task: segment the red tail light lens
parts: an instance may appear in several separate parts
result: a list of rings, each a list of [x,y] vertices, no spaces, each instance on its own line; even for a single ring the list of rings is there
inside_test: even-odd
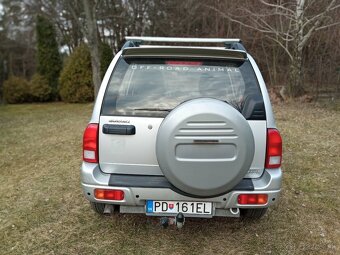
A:
[[[238,197],[238,204],[243,205],[253,204],[262,205],[267,204],[268,199],[268,195],[266,194],[240,194]]]
[[[265,168],[277,168],[281,166],[282,156],[282,139],[280,134],[278,130],[276,129],[268,129],[267,132],[267,142],[266,157]]]
[[[119,201],[124,200],[124,191],[120,190],[116,190],[102,189],[95,189],[94,192],[95,198],[99,199],[108,200],[114,200]]]
[[[165,62],[168,65],[177,65],[192,66],[200,66],[204,63],[200,61],[180,61],[170,60]]]
[[[85,130],[83,138],[83,160],[87,162],[94,163],[98,163],[98,124],[89,124]]]

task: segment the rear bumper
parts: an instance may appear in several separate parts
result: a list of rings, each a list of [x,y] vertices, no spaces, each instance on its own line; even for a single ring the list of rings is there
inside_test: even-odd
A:
[[[120,182],[113,183],[111,174],[102,173],[97,164],[86,163],[84,162],[81,169],[82,182],[82,186],[85,196],[89,201],[96,202],[102,202],[108,204],[114,204],[121,205],[120,212],[137,213],[145,213],[145,208],[146,200],[182,201],[200,201],[213,202],[213,216],[232,216],[225,213],[228,209],[235,208],[261,208],[268,207],[275,203],[278,199],[281,187],[282,173],[280,168],[277,169],[265,170],[262,176],[256,179],[250,179],[253,187],[250,190],[249,186],[236,186],[237,190],[234,190],[216,197],[204,198],[199,198],[190,196],[174,191],[171,187],[167,187],[163,185],[156,185],[152,186],[143,185],[143,187],[139,187],[131,185],[123,185],[124,183],[120,181],[121,186],[116,186]],[[124,191],[124,200],[120,201],[115,201],[99,200],[94,197],[94,188],[117,189]],[[237,201],[238,195],[245,194],[268,194],[268,202],[264,205],[240,205]]]

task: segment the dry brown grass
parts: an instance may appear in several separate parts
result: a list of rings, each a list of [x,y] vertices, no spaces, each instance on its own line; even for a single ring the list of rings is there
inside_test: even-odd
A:
[[[229,218],[199,219],[188,219],[185,226],[181,231],[171,228],[164,230],[160,228],[156,218],[149,218],[143,215],[115,215],[111,217],[101,217],[92,212],[81,191],[79,173],[81,158],[81,141],[82,133],[91,113],[92,105],[73,105],[57,103],[53,104],[0,106],[0,254],[190,254],[340,254],[339,174],[340,164],[340,114],[339,109],[321,109],[313,105],[293,103],[275,106],[277,121],[284,139],[284,182],[282,196],[278,204],[259,222],[251,223]]]

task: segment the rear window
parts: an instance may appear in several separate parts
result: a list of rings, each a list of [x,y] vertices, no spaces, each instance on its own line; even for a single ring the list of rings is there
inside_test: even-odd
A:
[[[181,103],[191,99],[204,97],[215,98],[227,102],[241,112],[243,110],[245,99],[250,96],[263,99],[258,85],[256,77],[249,61],[241,62],[237,62],[201,60],[153,59],[128,59],[120,58],[111,76],[104,98],[102,109],[102,115],[144,116],[157,117],[164,117],[170,111]]]

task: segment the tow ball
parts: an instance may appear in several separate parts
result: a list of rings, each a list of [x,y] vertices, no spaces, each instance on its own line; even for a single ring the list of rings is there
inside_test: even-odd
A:
[[[175,218],[167,217],[162,217],[160,220],[160,224],[161,224],[163,228],[167,228],[170,225],[176,225],[177,228],[180,229],[184,226],[185,221],[185,217],[184,217],[183,213],[178,213]]]

